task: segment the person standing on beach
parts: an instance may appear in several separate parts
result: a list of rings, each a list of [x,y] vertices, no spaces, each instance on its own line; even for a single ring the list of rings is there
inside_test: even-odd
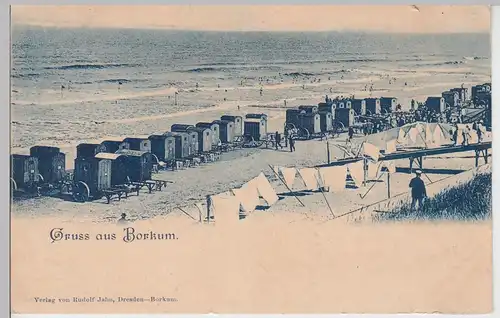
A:
[[[124,213],[122,213],[120,219],[116,222],[119,224],[120,224],[124,225],[128,223],[128,220],[126,218],[126,214]]]
[[[470,132],[470,128],[468,124],[465,129],[462,130],[463,141],[462,144],[464,146],[469,145],[469,141],[471,136]]]
[[[282,150],[283,146],[281,144],[281,136],[278,131],[276,131],[275,136],[275,149],[278,150],[278,145]]]
[[[352,126],[351,125],[348,129],[348,141],[351,142],[354,134],[354,130]]]
[[[411,211],[414,211],[417,204],[418,202],[418,209],[421,209],[423,204],[423,200],[427,197],[425,184],[421,178],[421,175],[422,171],[420,170],[416,170],[415,172],[416,176],[411,180],[409,186],[411,189],[412,200],[411,205]]]
[[[293,135],[290,135],[288,140],[289,142],[290,148],[290,152],[294,152],[295,150],[295,142],[293,138]]]

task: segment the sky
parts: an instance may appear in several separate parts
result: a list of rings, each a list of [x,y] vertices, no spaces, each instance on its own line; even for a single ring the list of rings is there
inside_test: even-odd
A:
[[[144,5],[128,6],[80,6],[76,5],[68,6],[22,6],[16,5],[11,7],[11,16],[13,25],[27,25],[53,27],[145,28],[154,28],[188,30],[231,31],[356,31],[410,33],[450,33],[473,32],[490,32],[490,11],[488,6],[419,6],[403,5],[399,6],[329,5],[222,5],[182,5],[148,6]]]

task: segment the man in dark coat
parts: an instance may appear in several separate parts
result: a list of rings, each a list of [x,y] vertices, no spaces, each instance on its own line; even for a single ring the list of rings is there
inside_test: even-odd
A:
[[[290,150],[292,152],[296,151],[295,150],[295,142],[293,138],[293,135],[290,134],[289,137],[288,142],[289,140]]]
[[[281,136],[278,131],[276,131],[275,136],[275,149],[278,150],[278,145],[282,150],[283,146],[281,144]]]
[[[350,126],[348,129],[348,141],[350,142],[352,139],[354,134],[354,130],[353,127]]]
[[[416,175],[410,182],[409,186],[411,189],[412,200],[411,205],[411,210],[414,211],[415,209],[416,204],[418,203],[418,209],[422,209],[423,199],[427,197],[425,184],[421,178],[421,173],[423,173],[419,170],[416,170]]]

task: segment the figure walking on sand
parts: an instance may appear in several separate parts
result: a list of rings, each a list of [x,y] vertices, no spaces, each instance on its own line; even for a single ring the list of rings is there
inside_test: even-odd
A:
[[[290,135],[288,141],[289,141],[290,151],[290,152],[294,152],[295,150],[295,142],[293,138],[293,135]]]
[[[354,134],[354,130],[352,126],[351,125],[348,129],[348,142],[351,142]]]
[[[277,130],[275,133],[275,149],[278,150],[278,146],[279,146],[281,150],[284,147],[281,144],[281,136]]]
[[[411,180],[409,186],[411,189],[412,200],[411,205],[411,211],[415,211],[415,208],[418,203],[418,207],[417,210],[421,210],[422,208],[424,199],[427,197],[425,184],[421,178],[421,175],[422,171],[420,170],[416,170],[415,172],[416,176],[412,179]]]

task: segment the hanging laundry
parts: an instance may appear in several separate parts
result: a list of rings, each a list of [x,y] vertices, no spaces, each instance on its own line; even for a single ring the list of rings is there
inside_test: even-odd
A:
[[[462,145],[462,144],[464,141],[463,134],[463,130],[459,128],[457,132],[457,138],[455,146],[456,145]]]
[[[396,144],[397,146],[397,140],[392,140],[386,143],[386,145],[385,154],[388,154],[393,153],[397,151]]]
[[[324,186],[328,188],[328,192],[337,192],[341,191],[345,189],[346,182],[347,166],[343,165],[344,166],[337,166],[325,167],[319,168],[319,174],[322,182]]]
[[[397,142],[399,142],[401,144],[406,144],[408,141],[408,134],[407,136],[408,129],[404,130],[406,129],[400,128],[398,132]]]
[[[205,218],[206,216],[206,209],[204,209],[204,207],[202,203],[196,203],[195,206],[197,207],[199,214],[199,219],[201,220]]]
[[[295,178],[297,173],[297,169],[295,168],[280,167],[279,171],[280,175],[283,179],[285,183],[290,189],[292,188],[295,181]]]
[[[279,175],[280,171],[283,167],[277,166],[272,166],[273,172],[277,175]]]
[[[366,143],[366,141],[363,145],[363,154],[368,157],[375,161],[377,161],[379,160],[380,152],[379,148],[369,143]]]
[[[244,185],[239,189],[232,189],[233,194],[237,198],[241,205],[243,212],[249,213],[255,210],[255,209],[260,202],[260,196],[258,192],[257,187],[252,184],[248,183]]]
[[[386,167],[390,174],[391,173],[395,173],[396,171],[396,166],[394,162],[392,161],[385,161],[384,164],[385,168]]]
[[[471,129],[470,134],[469,144],[477,144],[479,142],[479,138],[477,132],[478,131],[472,130]]]
[[[232,224],[236,223],[239,219],[239,211],[240,203],[236,197],[232,196],[222,195],[220,194],[211,196],[211,214],[215,217],[215,221],[217,225],[224,224]]]
[[[443,143],[445,140],[445,138],[441,127],[438,124],[435,129],[433,133],[433,138],[434,144],[436,147],[440,147]]]
[[[425,128],[425,143],[429,146],[434,144],[434,142],[433,133],[429,124],[427,124]]]
[[[253,179],[257,186],[258,191],[261,197],[265,200],[268,205],[269,206],[270,206],[276,203],[279,199],[274,189],[271,185],[268,180],[262,172],[261,172],[257,178]]]
[[[413,127],[408,131],[408,138],[411,144],[412,145],[413,145],[417,142],[417,138],[419,134],[417,128]]]
[[[362,160],[354,163],[348,164],[347,167],[351,176],[355,183],[356,187],[361,187],[363,183],[364,179],[364,163]]]
[[[314,168],[303,168],[298,170],[299,173],[304,182],[305,186],[307,190],[317,190],[319,187],[319,182],[320,178],[319,177],[318,170]]]
[[[376,163],[368,162],[368,179],[370,180],[374,180],[377,178],[379,169],[381,163]]]

